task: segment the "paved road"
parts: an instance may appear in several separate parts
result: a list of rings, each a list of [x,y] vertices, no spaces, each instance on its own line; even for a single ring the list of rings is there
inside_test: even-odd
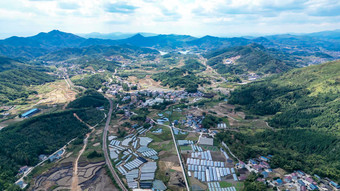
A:
[[[176,150],[178,156],[179,162],[181,166],[185,182],[187,191],[190,191],[189,185],[187,179],[185,172],[184,166],[183,165],[183,161],[181,159],[180,153],[178,149],[177,143],[173,132],[173,128],[171,126],[163,124],[160,124],[156,122],[154,120],[152,121],[159,125],[165,126],[169,128],[170,128],[173,140]]]
[[[103,148],[106,165],[107,165],[109,169],[115,180],[115,181],[123,191],[128,191],[128,190],[123,183],[114,169],[111,161],[109,157],[107,145],[107,137],[109,125],[111,120],[111,116],[113,111],[113,104],[111,99],[107,97],[105,98],[108,99],[108,100],[110,104],[110,108],[107,117],[107,119],[103,133]]]

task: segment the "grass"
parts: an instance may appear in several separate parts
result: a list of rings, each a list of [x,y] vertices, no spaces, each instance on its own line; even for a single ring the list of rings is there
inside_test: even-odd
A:
[[[146,136],[153,139],[156,142],[161,142],[165,141],[170,140],[172,139],[170,129],[166,127],[162,126],[160,126],[158,127],[163,129],[163,132],[160,134],[153,133],[151,132],[147,132]]]
[[[187,135],[188,134],[180,134],[180,133],[177,135],[175,135],[176,140],[182,140],[186,139]]]
[[[183,150],[192,150],[191,146],[180,146],[180,149]]]
[[[172,141],[169,142],[171,143],[151,143],[149,147],[157,151],[157,152],[164,151],[172,151],[173,149],[173,145],[174,145]]]
[[[184,119],[184,116],[182,112],[174,111],[173,110],[171,117],[171,121],[175,120],[179,120]]]
[[[217,146],[201,146],[204,150],[216,151],[220,151],[219,150]]]
[[[219,182],[219,183],[222,189],[223,188],[232,187],[232,183],[227,182],[225,181],[221,181],[223,182]]]
[[[244,184],[243,182],[238,182],[234,184],[235,187],[237,191],[239,191],[243,190]]]
[[[167,185],[168,181],[169,183],[170,177],[169,175],[166,175],[166,171],[163,167],[164,165],[164,163],[162,167],[161,163],[162,165],[162,162],[158,162],[158,164],[159,168],[157,168],[155,176],[158,179],[164,182],[165,185]]]

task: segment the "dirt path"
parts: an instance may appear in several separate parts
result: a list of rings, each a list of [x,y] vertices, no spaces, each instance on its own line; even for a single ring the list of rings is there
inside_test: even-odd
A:
[[[90,128],[91,130],[92,131],[87,134],[86,133],[86,138],[84,140],[84,144],[81,150],[80,150],[78,155],[74,163],[73,172],[71,188],[72,191],[81,191],[81,189],[79,185],[78,172],[78,162],[81,156],[85,150],[88,142],[88,139],[91,133],[95,131],[94,127],[91,126],[87,124],[78,117],[76,113],[74,113],[74,116],[80,121]]]

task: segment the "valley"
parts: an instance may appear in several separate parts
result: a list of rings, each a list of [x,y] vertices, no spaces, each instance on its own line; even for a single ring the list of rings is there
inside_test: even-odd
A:
[[[339,101],[340,97],[340,49],[333,40],[306,36],[268,36],[256,38],[223,38],[208,36],[198,38],[186,35],[159,35],[145,37],[139,34],[118,40],[84,38],[73,34],[54,30],[26,38],[14,37],[0,41],[0,142],[4,144],[0,149],[0,190],[122,190],[145,189],[174,190],[299,190],[303,187],[310,190],[316,187],[320,190],[336,190],[340,177]],[[34,113],[25,115],[32,108]]]

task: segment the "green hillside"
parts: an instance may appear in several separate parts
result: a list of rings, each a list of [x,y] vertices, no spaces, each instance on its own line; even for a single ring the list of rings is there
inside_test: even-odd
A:
[[[5,70],[15,69],[25,66],[24,64],[20,62],[7,57],[4,57],[0,56],[0,72],[7,71]]]
[[[184,65],[182,68],[192,72],[201,72],[205,70],[206,70],[206,66],[205,66],[201,63],[195,59],[190,58],[190,59],[185,60]]]
[[[24,165],[33,166],[39,162],[38,156],[41,154],[51,154],[74,138],[83,136],[88,131],[87,127],[73,116],[74,112],[80,112],[79,110],[69,111],[62,112],[44,115],[41,115],[7,127],[1,130],[0,141],[2,145],[0,148],[0,190],[4,190],[14,183],[16,179],[15,176],[18,172],[19,168]]]
[[[201,79],[191,72],[185,69],[181,68],[174,68],[168,71],[155,74],[151,77],[156,81],[161,81],[161,85],[165,86],[169,86],[171,88],[179,87],[181,88],[185,88],[188,92],[192,93],[197,92],[197,87],[198,89],[199,85],[210,84],[210,81],[209,81],[205,79]]]
[[[272,126],[280,128],[301,127],[320,129],[324,129],[330,131],[339,132],[340,126],[340,61],[336,61],[320,65],[299,69],[293,70],[283,75],[273,77],[263,81],[249,84],[235,91],[231,94],[230,103],[243,105],[248,110],[256,114],[263,115],[274,115],[270,122]]]
[[[2,103],[12,101],[19,98],[26,98],[31,94],[37,93],[36,92],[28,90],[27,87],[31,85],[38,85],[53,81],[56,79],[52,76],[43,72],[38,71],[31,69],[23,68],[21,69],[15,69],[9,70],[2,72],[0,72],[0,103]]]
[[[290,69],[293,67],[276,58],[270,51],[266,49],[262,46],[257,44],[249,44],[251,45],[223,49],[206,54],[205,56],[208,60],[207,64],[211,66],[216,69],[218,73],[223,74],[242,74],[250,72],[262,73],[266,74],[271,73],[279,73]],[[227,63],[226,59],[235,60],[231,63]]]
[[[219,135],[218,139],[229,143],[235,152],[244,160],[250,157],[255,157],[259,155],[273,154],[275,156],[271,162],[273,167],[281,167],[289,171],[301,169],[311,174],[315,173],[322,176],[340,180],[340,68],[340,60],[319,65],[293,70],[281,75],[273,76],[262,81],[251,83],[236,89],[230,96],[229,103],[240,105],[246,112],[258,115],[271,115],[269,122],[270,126],[274,127],[275,131],[269,130],[253,134],[237,133],[224,133]]]

